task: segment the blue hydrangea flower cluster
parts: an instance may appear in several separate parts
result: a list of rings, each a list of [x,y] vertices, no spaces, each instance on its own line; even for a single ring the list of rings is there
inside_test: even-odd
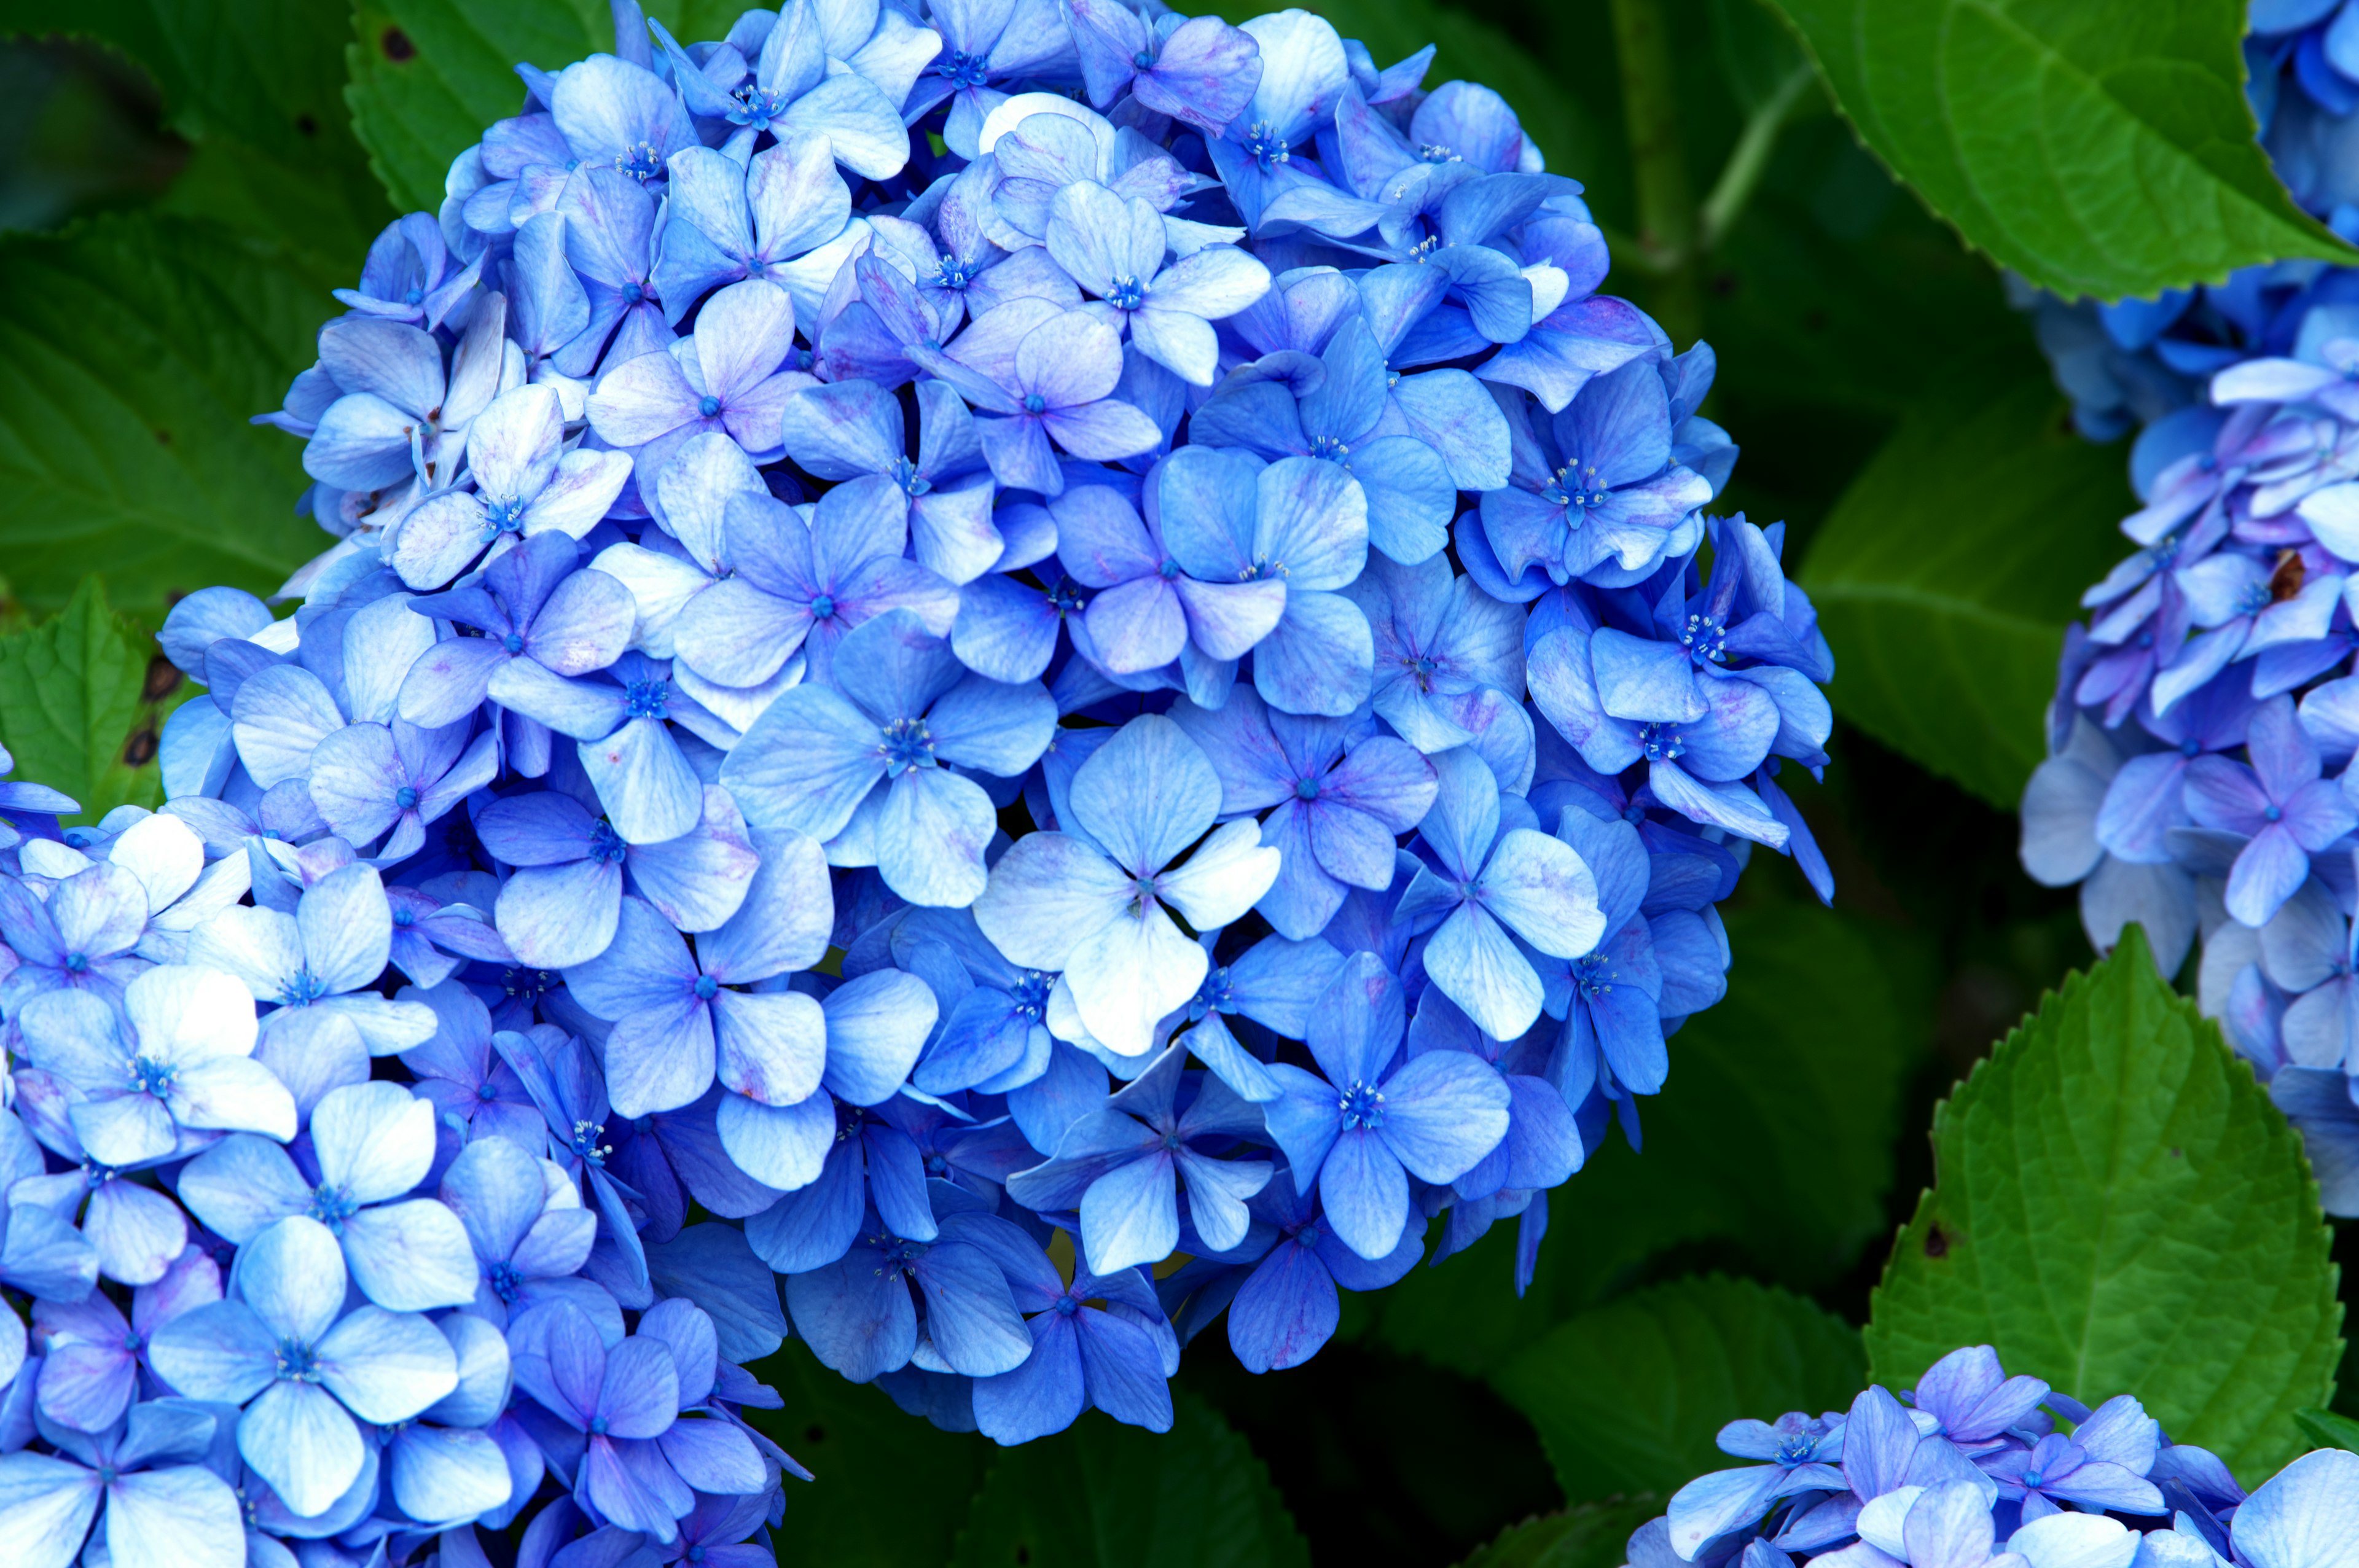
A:
[[[632,1531],[693,1561],[759,1530],[792,1463],[738,1415],[769,1398],[738,1366],[798,1334],[821,1362],[951,1426],[1021,1443],[1094,1408],[1162,1430],[1182,1343],[1216,1321],[1254,1371],[1301,1363],[1334,1331],[1340,1290],[1375,1290],[1514,1219],[1528,1281],[1554,1188],[1669,1075],[1668,1035],[1722,996],[1731,955],[1716,911],[1757,844],[1832,881],[1777,770],[1824,765],[1831,656],[1772,528],[1705,515],[1736,449],[1697,409],[1714,365],[1598,287],[1607,252],[1581,200],[1485,88],[1422,84],[1430,51],[1386,69],[1301,10],[1234,26],[1096,1],[901,6],[794,1],[688,47],[620,3],[615,53],[523,75],[526,106],[454,161],[443,208],[390,226],[273,423],[304,440],[308,511],[338,538],[287,586],[292,614],[224,588],[181,600],[159,641],[203,692],[172,714],[160,746],[168,804],[58,835],[49,795],[0,796],[20,836],[0,883],[14,1164],[0,1281],[35,1303],[0,1402],[0,1541],[98,1510],[118,1564],[157,1561],[125,1453],[210,1498],[219,1533],[478,1561],[470,1525],[521,1525],[538,1555],[584,1531]]]
[[[2359,1002],[2352,916],[2359,905],[2359,679],[2351,673],[2359,557],[2359,406],[2349,374],[2359,363],[2359,307],[2315,305],[2303,319],[2293,355],[2250,359],[2219,373],[2208,384],[2214,435],[2175,455],[2141,487],[2142,506],[2122,524],[2136,551],[2083,597],[2089,621],[2070,630],[2049,727],[2050,757],[2035,771],[2022,803],[2022,861],[2034,878],[2053,887],[2078,884],[2084,926],[2102,951],[2133,921],[2141,924],[2165,972],[2173,974],[2201,935],[2200,1000],[2303,1132],[2330,1213],[2359,1215]]]
[[[2031,1376],[2008,1376],[1988,1346],[1950,1353],[1899,1395],[1871,1386],[1844,1411],[1731,1422],[1718,1435],[1721,1450],[1746,1464],[1698,1477],[1671,1497],[1666,1515],[1641,1527],[1628,1541],[1628,1568],[1679,1568],[1685,1564],[1787,1568],[1806,1561],[1824,1568],[2336,1568],[2359,1537],[2359,1454],[2322,1449],[2295,1461],[2248,1497],[2219,1457],[2195,1445],[2171,1443],[2135,1398],[2117,1395],[2093,1411]]]
[[[2359,303],[2359,270],[2298,259],[2238,269],[2223,281],[2106,305],[2085,299],[2069,304],[2010,279],[2017,306],[2033,312],[2040,343],[2061,389],[2073,400],[2075,423],[2089,438],[2108,442],[2134,430],[2154,428],[2153,449],[2142,439],[2132,460],[2142,483],[2188,443],[2208,438],[2217,425],[2203,393],[2212,375],[2247,358],[2289,354],[2311,307]],[[2245,49],[2248,97],[2275,170],[2298,203],[2347,240],[2359,241],[2359,19],[2350,0],[2251,0]]]

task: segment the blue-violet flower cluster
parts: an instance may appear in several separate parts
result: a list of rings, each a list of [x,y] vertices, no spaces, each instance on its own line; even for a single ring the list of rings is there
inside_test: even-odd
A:
[[[2359,1536],[2359,1454],[2329,1448],[2303,1455],[2247,1496],[2218,1456],[2196,1445],[2171,1443],[2135,1397],[2118,1395],[2093,1410],[2031,1376],[2008,1376],[1990,1346],[1952,1351],[1899,1395],[1871,1386],[1844,1411],[1733,1421],[1719,1433],[1719,1448],[1745,1464],[1695,1478],[1671,1497],[1666,1515],[1641,1527],[1628,1541],[1628,1568],[2338,1568]]]
[[[1730,952],[1717,913],[1756,844],[1793,854],[1823,896],[1832,881],[1777,772],[1824,765],[1831,655],[1771,528],[1706,515],[1736,449],[1698,413],[1714,362],[1598,288],[1607,252],[1580,198],[1486,88],[1422,84],[1430,51],[1387,68],[1301,10],[1234,26],[1114,5],[786,5],[688,46],[620,3],[615,52],[523,77],[525,106],[453,163],[443,208],[389,227],[273,423],[304,441],[305,506],[337,539],[270,604],[224,588],[180,600],[159,641],[202,688],[162,737],[167,805],[59,833],[62,796],[1,784],[0,985],[13,1110],[1,1119],[0,1556],[62,1565],[99,1530],[117,1568],[190,1560],[483,1561],[473,1530],[523,1529],[523,1557],[725,1554],[774,1519],[787,1458],[741,1417],[777,1399],[740,1368],[798,1335],[822,1363],[949,1425],[1012,1444],[1062,1429],[1088,1407],[1162,1430],[1182,1343],[1216,1321],[1256,1371],[1301,1363],[1334,1331],[1340,1290],[1375,1290],[1514,1219],[1527,1281],[1555,1187],[1669,1076],[1668,1035],[1723,995]]]

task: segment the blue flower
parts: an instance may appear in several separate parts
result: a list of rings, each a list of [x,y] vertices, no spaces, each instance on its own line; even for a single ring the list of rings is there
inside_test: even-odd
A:
[[[344,1311],[347,1277],[343,1253],[325,1224],[300,1215],[276,1221],[245,1243],[232,1296],[185,1314],[158,1329],[150,1362],[168,1385],[194,1400],[245,1408],[237,1425],[238,1451],[298,1514],[318,1514],[335,1501],[362,1472],[364,1442],[354,1420],[383,1425],[412,1419],[458,1387],[457,1360],[448,1341],[423,1315],[366,1304]]]
[[[1167,1379],[1177,1372],[1180,1345],[1146,1276],[1135,1267],[1098,1273],[1077,1269],[1069,1284],[1036,1246],[1016,1252],[1011,1246],[1000,1253],[1016,1306],[1027,1314],[1032,1351],[1020,1367],[974,1380],[973,1394],[976,1428],[997,1442],[1009,1445],[1063,1430],[1089,1408],[1100,1409],[1117,1421],[1161,1433],[1170,1429],[1173,1410]]]
[[[1170,719],[1150,715],[1132,720],[1075,772],[1069,795],[1073,820],[1068,832],[1030,834],[1001,858],[973,906],[977,923],[1004,956],[1019,966],[1060,973],[1081,1022],[1095,1038],[1121,1055],[1144,1054],[1156,1022],[1193,996],[1210,966],[1201,948],[1185,937],[1161,905],[1168,900],[1199,931],[1226,925],[1254,905],[1276,879],[1278,852],[1261,846],[1256,824],[1234,821],[1206,834],[1219,812],[1220,783],[1204,753]]]
[[[257,905],[225,908],[192,933],[187,952],[190,964],[224,971],[238,979],[257,1000],[275,1006],[261,1021],[255,1058],[292,1090],[299,1116],[306,1118],[327,1092],[367,1079],[369,1060],[421,1044],[434,1033],[434,1014],[419,1003],[387,1000],[371,989],[387,965],[393,922],[378,871],[357,862],[332,871],[300,894],[292,914]]]
[[[1066,1130],[1049,1162],[1010,1176],[1007,1190],[1018,1202],[1037,1211],[1078,1211],[1085,1256],[1093,1271],[1109,1276],[1167,1258],[1178,1245],[1180,1226],[1176,1192],[1184,1182],[1195,1232],[1215,1249],[1227,1250],[1242,1242],[1248,1225],[1245,1202],[1267,1184],[1273,1166],[1266,1161],[1221,1159],[1190,1145],[1198,1139],[1224,1142],[1257,1138],[1263,1131],[1263,1113],[1209,1074],[1186,1086],[1192,1093],[1186,1110],[1178,1108],[1187,1048],[1174,1044],[1147,1071],[1110,1098],[1105,1109],[1077,1120]]]
[[[1127,92],[1144,107],[1191,125],[1209,135],[1220,133],[1250,103],[1262,74],[1258,46],[1252,36],[1213,16],[1178,19],[1175,26],[1152,27],[1128,7],[1101,0],[1083,0],[1070,7],[1076,48],[1092,103],[1103,112]]]
[[[1184,703],[1173,708],[1173,719],[1199,743],[1221,777],[1223,815],[1267,811],[1262,820],[1264,842],[1281,851],[1279,876],[1257,906],[1281,936],[1302,941],[1319,935],[1341,908],[1348,885],[1383,892],[1394,880],[1397,836],[1409,832],[1425,817],[1439,790],[1433,768],[1411,745],[1347,720],[1300,717],[1266,708],[1252,691],[1239,691],[1212,713]]]
[[[1495,1147],[1508,1131],[1510,1089],[1495,1070],[1467,1054],[1442,1050],[1416,1055],[1395,1066],[1407,1021],[1400,985],[1372,954],[1354,954],[1313,1011],[1307,1041],[1320,1073],[1279,1062],[1270,1068],[1281,1093],[1262,1109],[1299,1187],[1317,1180],[1320,1200],[1338,1238],[1364,1259],[1383,1260],[1399,1245],[1409,1213],[1408,1175],[1433,1184],[1456,1181]]]
[[[980,410],[997,416],[978,420],[977,435],[994,475],[1003,486],[1056,496],[1065,488],[1057,451],[1091,461],[1129,458],[1154,449],[1162,436],[1153,422],[1134,405],[1113,396],[1123,373],[1123,352],[1117,330],[1094,313],[1080,309],[1060,310],[1045,300],[1015,300],[973,321],[943,351],[914,349],[911,357]]]
[[[90,992],[65,989],[35,997],[19,1011],[16,1021],[33,1063],[76,1090],[67,1115],[88,1157],[103,1166],[123,1167],[190,1152],[224,1131],[261,1133],[285,1141],[297,1132],[296,1104],[283,1083],[253,1056],[256,1037],[252,997],[234,979],[215,971],[175,966],[149,969],[129,983],[118,1011]]]
[[[745,1435],[723,1421],[682,1419],[684,1405],[702,1402],[714,1377],[709,1357],[701,1367],[681,1365],[676,1346],[643,1318],[640,1333],[610,1345],[580,1310],[560,1302],[536,1320],[536,1335],[513,1357],[517,1386],[574,1434],[565,1456],[580,1499],[615,1525],[667,1541],[677,1539],[679,1520],[693,1509],[697,1493],[742,1494],[761,1490],[765,1473]],[[708,1319],[701,1336],[709,1350],[712,1332]]]
[[[410,1196],[430,1170],[435,1152],[434,1106],[398,1084],[367,1083],[337,1088],[322,1098],[311,1115],[303,1169],[282,1146],[248,1133],[227,1138],[183,1168],[178,1188],[181,1199],[212,1231],[242,1247],[285,1217],[302,1217],[320,1224],[340,1245],[353,1284],[370,1300],[392,1311],[413,1312],[463,1304],[475,1297],[475,1274],[464,1228],[448,1207],[430,1198]]]
[[[245,1560],[246,1550],[238,1497],[206,1464],[216,1438],[217,1416],[184,1400],[159,1400],[142,1404],[125,1421],[96,1433],[63,1433],[57,1441],[58,1455],[18,1451],[0,1457],[0,1541],[10,1545],[12,1561],[59,1568],[75,1560],[86,1541],[125,1568],[156,1568],[177,1563],[231,1568]]]
[[[993,805],[982,786],[951,767],[962,766],[1005,777],[1017,776],[1039,757],[1056,726],[1055,704],[1038,685],[1006,685],[966,673],[950,648],[908,609],[892,609],[846,635],[835,662],[839,690],[810,684],[784,693],[723,764],[722,778],[747,805],[759,827],[795,829],[823,840],[855,839],[838,852],[839,863],[875,863],[888,888],[915,903],[958,907],[973,903],[987,880],[983,855],[996,827]]]
[[[979,1378],[1012,1371],[1030,1357],[1032,1345],[998,1258],[1033,1244],[1007,1221],[983,1214],[954,1214],[940,1223],[936,1239],[923,1243],[899,1237],[886,1227],[872,1207],[860,1221],[855,1243],[836,1261],[787,1278],[787,1300],[796,1325],[819,1360],[854,1381],[866,1381],[907,1365],[919,1353],[921,1326],[927,1359],[954,1372]]]
[[[1432,758],[1440,790],[1420,831],[1435,863],[1421,866],[1400,901],[1397,917],[1430,929],[1422,961],[1430,979],[1490,1035],[1504,1040],[1521,1036],[1541,1011],[1544,991],[1540,978],[1507,932],[1544,956],[1571,958],[1585,955],[1606,934],[1596,876],[1570,845],[1529,827],[1509,826],[1495,777],[1482,760],[1462,747]]]

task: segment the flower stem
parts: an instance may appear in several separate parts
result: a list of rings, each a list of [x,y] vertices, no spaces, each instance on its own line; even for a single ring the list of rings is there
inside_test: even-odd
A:
[[[1783,126],[1817,76],[1808,60],[1799,63],[1770,95],[1752,112],[1713,188],[1703,202],[1701,214],[1701,246],[1706,253],[1715,248],[1732,230],[1757,186]]]
[[[1637,205],[1638,245],[1645,270],[1661,272],[1667,287],[1658,297],[1658,315],[1675,341],[1694,336],[1701,314],[1691,265],[1698,234],[1698,215],[1682,147],[1667,16],[1663,0],[1613,0],[1613,14]]]

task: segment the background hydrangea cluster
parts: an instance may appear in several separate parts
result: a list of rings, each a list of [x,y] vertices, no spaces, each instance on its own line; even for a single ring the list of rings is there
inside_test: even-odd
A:
[[[1697,1477],[1671,1497],[1666,1516],[1640,1527],[1628,1542],[1628,1568],[1695,1563],[1779,1568],[1808,1561],[1840,1568],[2330,1568],[2359,1536],[2359,1454],[2323,1448],[2295,1461],[2248,1495],[2217,1455],[2195,1445],[2171,1443],[2136,1399],[2117,1395],[2093,1411],[2031,1376],[2007,1377],[1995,1349],[1985,1345],[1948,1354],[1900,1395],[1871,1386],[1844,1411],[1731,1422],[1718,1435],[1721,1450],[1749,1464]]]
[[[2352,915],[2359,906],[2359,782],[2347,766],[2359,741],[2353,569],[2359,557],[2359,410],[2349,378],[2359,366],[2359,270],[2306,260],[2241,271],[2222,287],[2113,306],[2041,304],[2042,336],[2085,430],[2103,437],[2147,420],[2132,451],[2132,480],[2142,505],[2121,524],[2136,551],[2082,598],[2090,618],[2069,633],[2044,762],[2023,797],[2023,863],[2049,886],[2080,885],[2084,926],[2102,950],[2133,920],[2145,925],[2165,972],[2173,974],[2201,934],[2200,998],[2306,1134],[2331,1214],[2359,1216],[2359,1011]],[[2247,50],[2267,146],[2294,195],[2348,233],[2359,221],[2348,185],[2359,157],[2351,132],[2359,88],[2337,61],[2359,68],[2359,28],[2336,5],[2256,5]],[[2060,346],[2065,316],[2107,333],[2102,353]]]
[[[443,209],[387,228],[273,423],[305,441],[306,507],[339,541],[290,581],[291,615],[229,588],[181,599],[158,640],[205,694],[175,710],[161,740],[168,804],[58,834],[54,792],[16,785],[0,913],[11,1096],[1,1278],[33,1314],[0,1314],[0,1538],[62,1563],[94,1527],[117,1563],[283,1557],[287,1541],[475,1560],[473,1527],[517,1524],[540,1556],[583,1532],[632,1532],[699,1562],[759,1531],[793,1463],[740,1418],[776,1398],[739,1368],[797,1333],[824,1364],[949,1425],[1021,1443],[1094,1408],[1161,1430],[1181,1343],[1219,1318],[1249,1368],[1298,1365],[1334,1331],[1340,1289],[1375,1289],[1515,1218],[1527,1279],[1554,1188],[1668,1074],[1667,1035],[1721,996],[1730,953],[1714,909],[1759,843],[1832,883],[1776,773],[1824,764],[1831,656],[1771,528],[1703,516],[1736,450],[1696,409],[1714,365],[1609,296],[1600,231],[1487,89],[1421,85],[1430,51],[1386,70],[1303,11],[1229,25],[1097,4],[863,8],[796,1],[688,47],[619,5],[615,53],[523,75],[527,103],[453,163]]]

